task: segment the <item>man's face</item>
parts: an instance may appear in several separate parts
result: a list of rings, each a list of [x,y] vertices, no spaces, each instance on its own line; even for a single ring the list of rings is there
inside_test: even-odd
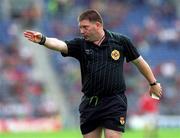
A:
[[[79,22],[79,26],[81,35],[83,36],[85,40],[90,41],[96,41],[97,37],[98,30],[99,26],[99,23],[97,22],[91,22],[88,20],[83,20]]]

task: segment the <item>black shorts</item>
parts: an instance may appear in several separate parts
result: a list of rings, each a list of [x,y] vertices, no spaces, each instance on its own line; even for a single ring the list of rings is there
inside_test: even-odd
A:
[[[127,108],[127,99],[125,95],[123,94],[117,94],[112,96],[106,97],[96,97],[98,96],[89,97],[83,96],[82,99],[81,103],[79,107],[80,115],[80,126],[82,134],[86,134],[94,130],[98,127],[100,127],[123,132],[125,131],[125,127]]]

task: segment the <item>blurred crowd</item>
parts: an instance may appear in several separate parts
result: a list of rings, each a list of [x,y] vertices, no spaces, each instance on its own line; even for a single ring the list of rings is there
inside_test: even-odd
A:
[[[7,118],[30,117],[30,118],[46,116],[50,115],[50,114],[44,104],[45,100],[43,100],[46,91],[44,85],[45,85],[42,81],[38,80],[36,76],[33,75],[33,71],[34,65],[32,52],[27,48],[25,43],[21,43],[20,37],[24,34],[20,31],[27,27],[33,27],[37,22],[38,15],[41,15],[37,12],[40,10],[34,11],[35,7],[33,5],[32,1],[6,1],[1,0],[2,4],[0,6],[0,74],[1,72],[0,79],[0,118]]]
[[[180,95],[178,91],[180,75],[178,70],[180,66],[179,58],[180,50],[180,21],[177,12],[177,8],[172,1],[158,1],[148,0],[150,1],[136,0],[121,1],[113,0],[99,0],[83,1],[79,0],[69,1],[68,0],[64,1],[60,0],[61,1],[47,1],[47,9],[48,13],[44,19],[46,22],[42,28],[47,35],[55,36],[61,39],[70,39],[75,36],[79,36],[79,32],[77,22],[77,17],[79,12],[87,8],[94,8],[101,12],[104,20],[105,28],[124,34],[130,37],[142,55],[149,63],[158,79],[162,83],[164,94],[160,108],[160,113],[165,114],[179,114],[180,112],[179,108],[171,108],[180,106],[179,98],[180,100]],[[72,105],[78,105],[78,101],[76,101],[77,93],[80,89],[79,65],[74,60],[70,59],[59,58],[59,55],[53,54],[52,58],[55,69],[59,72],[64,72],[60,74],[60,84],[63,85],[68,97],[72,98]],[[127,86],[127,94],[129,101],[129,114],[136,112],[137,100],[144,92],[147,92],[148,88],[147,84],[131,64],[125,64],[125,70]],[[46,21],[51,17],[52,21]],[[53,9],[53,5],[57,5]]]
[[[85,9],[90,8],[96,9],[101,12],[104,20],[104,24],[105,28],[117,32],[124,34],[130,37],[144,58],[148,61],[159,81],[162,83],[164,95],[160,107],[160,113],[165,114],[180,114],[180,109],[178,108],[180,104],[179,84],[180,74],[179,70],[180,66],[179,58],[180,50],[180,20],[178,16],[176,4],[171,1],[158,0],[130,0],[126,1],[122,0],[90,0],[92,1],[75,0],[71,1],[69,0],[46,1],[47,13],[44,18],[44,22],[42,26],[42,29],[46,35],[53,36],[63,39],[70,39],[75,36],[79,36],[79,32],[77,22],[77,17],[80,12]],[[80,84],[79,65],[74,59],[65,59],[56,54],[52,54],[53,64],[57,73],[60,72],[60,85],[63,85],[64,90],[72,103],[73,108],[78,105],[77,94],[81,89]],[[129,114],[136,112],[136,108],[134,106],[138,107],[137,101],[142,94],[148,90],[148,86],[147,82],[144,82],[144,79],[131,64],[125,64],[125,71],[127,87],[128,88],[126,93],[129,101]]]
[[[105,28],[117,32],[124,34],[130,37],[137,48],[142,55],[149,63],[158,79],[162,85],[164,94],[160,103],[160,114],[175,115],[180,114],[180,96],[179,92],[180,82],[180,74],[179,70],[180,66],[180,21],[177,10],[176,3],[170,0],[86,0],[38,0],[40,1],[32,0],[2,0],[4,3],[4,8],[0,6],[0,36],[0,113],[0,117],[7,117],[9,112],[13,112],[13,110],[7,110],[7,108],[13,108],[8,106],[16,104],[19,106],[19,112],[23,111],[25,115],[36,116],[37,110],[41,110],[40,113],[45,113],[41,111],[44,108],[38,108],[42,101],[42,97],[45,92],[44,85],[41,81],[38,81],[32,77],[33,64],[32,55],[25,51],[22,45],[25,47],[26,44],[19,44],[19,35],[23,35],[18,33],[19,29],[30,29],[36,27],[40,29],[45,35],[58,38],[64,40],[71,39],[79,35],[77,20],[77,17],[82,10],[89,8],[97,9],[103,16]],[[52,65],[59,79],[59,85],[63,88],[65,96],[66,96],[70,103],[72,114],[78,115],[78,106],[81,95],[81,85],[79,64],[76,60],[69,58],[64,58],[58,53],[50,51]],[[142,94],[148,90],[148,84],[136,69],[130,64],[125,64],[124,66],[127,88],[127,92],[129,107],[129,114],[133,114],[136,110],[138,105],[137,101]],[[7,15],[6,9],[9,11]],[[7,104],[6,110],[2,107],[6,107]]]

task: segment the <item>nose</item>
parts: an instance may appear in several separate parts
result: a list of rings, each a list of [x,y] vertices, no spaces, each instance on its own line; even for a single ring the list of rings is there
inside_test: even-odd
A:
[[[84,34],[84,30],[82,29],[80,29],[80,33],[83,34]]]
[[[80,27],[80,32],[81,34],[85,34],[85,29],[81,28]]]

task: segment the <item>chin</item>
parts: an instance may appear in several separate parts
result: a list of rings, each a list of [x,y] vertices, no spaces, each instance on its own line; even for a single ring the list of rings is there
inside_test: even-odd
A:
[[[87,41],[90,41],[90,39],[86,37],[83,38]]]

